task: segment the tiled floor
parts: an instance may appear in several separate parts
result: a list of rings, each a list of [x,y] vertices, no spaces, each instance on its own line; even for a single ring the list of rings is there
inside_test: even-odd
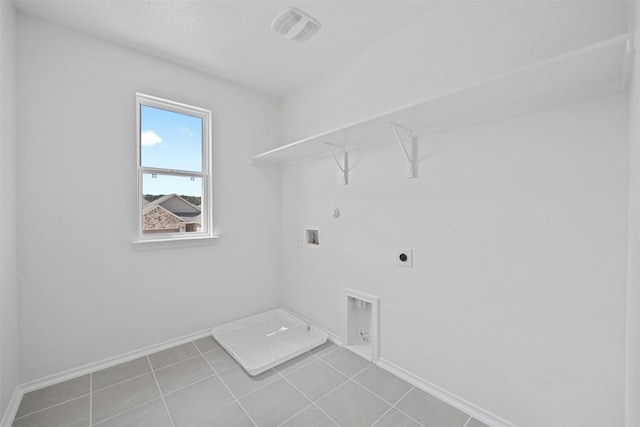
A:
[[[205,338],[117,366],[25,394],[13,425],[17,427],[36,426],[94,426],[98,427],[117,426],[179,427],[186,426],[281,426],[285,427],[336,426],[374,426],[485,427],[487,426],[350,352],[331,343],[327,343],[286,363],[252,378],[211,338]]]

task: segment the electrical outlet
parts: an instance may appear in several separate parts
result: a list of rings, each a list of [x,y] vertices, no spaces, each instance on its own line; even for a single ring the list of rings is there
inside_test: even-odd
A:
[[[405,267],[413,267],[413,260],[412,249],[406,248],[399,248],[395,250],[395,265]]]

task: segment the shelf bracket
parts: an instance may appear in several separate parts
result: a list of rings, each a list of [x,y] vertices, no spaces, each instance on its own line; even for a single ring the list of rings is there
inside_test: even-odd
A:
[[[323,143],[332,157],[336,163],[341,173],[341,183],[344,185],[348,184],[348,154],[344,147],[339,146],[323,141]],[[337,147],[343,149],[343,160],[341,164],[336,155],[332,149],[331,146]]]
[[[417,150],[417,138],[413,136],[413,131],[393,122],[389,122],[395,135],[396,139],[402,150],[406,158],[409,163],[409,178],[416,178],[418,170],[417,165],[418,167],[417,159],[418,161]],[[398,130],[401,129],[408,134],[409,142],[409,151],[407,148]]]

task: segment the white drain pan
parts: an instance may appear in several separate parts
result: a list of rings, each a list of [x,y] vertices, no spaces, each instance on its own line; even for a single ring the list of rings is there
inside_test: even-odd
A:
[[[254,376],[295,357],[324,343],[328,338],[327,334],[300,318],[282,309],[277,309],[218,326],[212,329],[212,336],[250,375]]]

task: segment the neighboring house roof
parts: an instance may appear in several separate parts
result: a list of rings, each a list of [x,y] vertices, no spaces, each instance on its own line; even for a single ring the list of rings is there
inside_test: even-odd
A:
[[[199,215],[201,212],[200,208],[190,203],[181,197],[175,194],[168,194],[170,195],[165,195],[155,200],[148,203],[145,207],[145,209],[150,208],[154,206],[161,205],[166,209],[174,213],[179,214],[183,214],[191,216],[195,215]]]

